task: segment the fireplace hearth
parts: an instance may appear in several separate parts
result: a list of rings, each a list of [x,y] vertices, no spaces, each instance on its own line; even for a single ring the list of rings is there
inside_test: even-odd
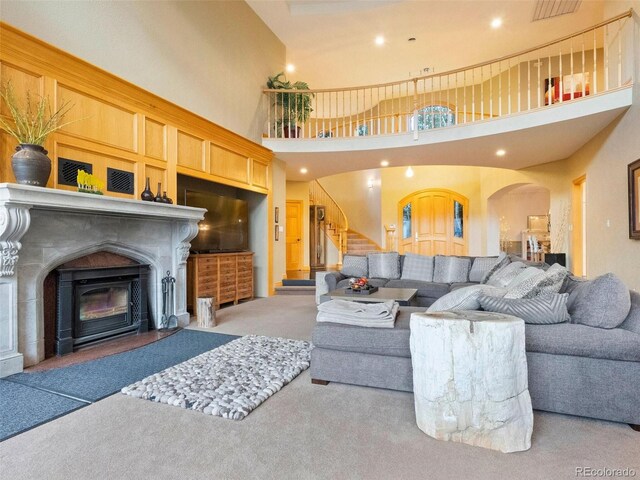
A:
[[[56,354],[63,355],[70,353],[77,349],[118,336],[136,332],[140,333],[148,331],[147,290],[149,264],[102,268],[66,268],[58,269],[58,285],[56,319]]]

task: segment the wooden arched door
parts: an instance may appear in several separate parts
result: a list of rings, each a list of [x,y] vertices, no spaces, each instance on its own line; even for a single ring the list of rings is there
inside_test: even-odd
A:
[[[452,191],[440,189],[428,189],[415,192],[401,200],[398,205],[400,230],[399,247],[400,254],[410,252],[425,255],[466,255],[467,251],[468,225],[468,199],[463,196]]]

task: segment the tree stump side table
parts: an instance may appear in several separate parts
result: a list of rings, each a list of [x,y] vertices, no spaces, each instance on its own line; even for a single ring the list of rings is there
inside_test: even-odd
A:
[[[410,322],[410,345],[413,369],[414,396],[417,426],[426,434],[440,440],[459,442],[505,452],[523,451],[530,448],[533,425],[533,415],[528,386],[528,374],[525,347],[525,332],[523,319],[507,315],[474,311],[455,311],[434,313],[413,313]]]
[[[198,327],[203,327],[207,328],[216,326],[215,311],[215,301],[213,297],[198,297],[197,302],[197,322]]]

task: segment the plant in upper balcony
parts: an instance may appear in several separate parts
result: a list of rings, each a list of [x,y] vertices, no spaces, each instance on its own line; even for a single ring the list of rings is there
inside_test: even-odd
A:
[[[287,92],[278,93],[272,92],[275,98],[274,105],[276,108],[274,117],[276,121],[278,136],[288,138],[295,138],[299,137],[300,126],[307,122],[313,110],[311,106],[312,99],[315,95],[309,92],[305,93]],[[275,90],[309,90],[309,86],[306,82],[300,81],[293,83],[287,80],[284,72],[280,72],[276,76],[268,77],[267,88]]]
[[[63,123],[63,119],[72,107],[69,102],[62,102],[56,111],[52,112],[48,98],[40,96],[36,99],[28,90],[25,94],[24,102],[20,102],[14,92],[12,84],[9,82],[0,88],[0,96],[6,105],[10,115],[8,119],[0,114],[0,126],[18,141],[18,145],[12,157],[12,169],[17,182],[22,184],[46,187],[51,171],[51,162],[43,145],[48,135],[71,122]]]

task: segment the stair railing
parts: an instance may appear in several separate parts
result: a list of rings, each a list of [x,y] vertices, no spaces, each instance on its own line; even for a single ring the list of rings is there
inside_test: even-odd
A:
[[[309,183],[309,200],[311,205],[321,205],[325,207],[325,234],[334,241],[338,250],[338,265],[342,266],[343,257],[347,247],[347,240],[348,220],[343,210],[318,181],[315,180]],[[338,238],[336,242],[328,229],[334,230],[335,234]]]
[[[399,134],[411,134],[417,141],[420,131],[488,120],[522,112],[551,107],[555,104],[580,99],[627,86],[634,82],[633,67],[638,48],[633,39],[634,27],[633,10],[629,11],[583,30],[514,54],[453,70],[414,77],[403,81],[347,88],[294,90],[264,89],[265,137],[278,139],[330,141],[334,138],[342,138]]]

